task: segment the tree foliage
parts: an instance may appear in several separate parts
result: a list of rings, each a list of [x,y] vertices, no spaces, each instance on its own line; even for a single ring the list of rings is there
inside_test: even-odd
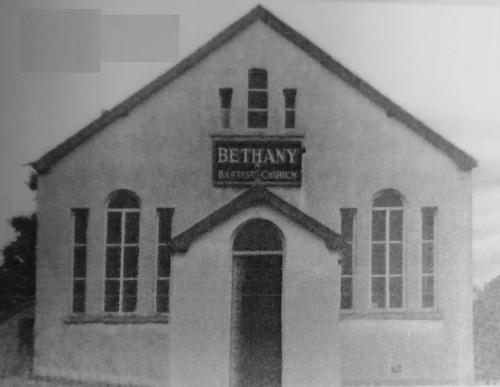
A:
[[[474,359],[476,375],[476,380],[490,381],[493,380],[500,380],[500,275],[485,285],[484,290],[475,289],[474,314],[473,328],[474,346]]]
[[[38,174],[37,174],[34,172],[32,172],[29,177],[28,183],[27,181],[26,184],[30,190],[34,192],[37,191],[38,187]]]
[[[35,294],[36,276],[36,244],[37,222],[36,213],[29,216],[18,216],[9,220],[10,225],[16,232],[16,238],[10,243],[3,248],[4,261],[0,267],[0,312],[6,312],[17,309],[21,305],[34,298]]]

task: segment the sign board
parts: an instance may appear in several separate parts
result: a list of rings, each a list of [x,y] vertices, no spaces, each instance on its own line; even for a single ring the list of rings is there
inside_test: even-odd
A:
[[[215,140],[213,144],[213,181],[215,186],[241,186],[259,184],[281,186],[301,186],[302,178],[302,159],[303,149],[300,141],[245,141]]]

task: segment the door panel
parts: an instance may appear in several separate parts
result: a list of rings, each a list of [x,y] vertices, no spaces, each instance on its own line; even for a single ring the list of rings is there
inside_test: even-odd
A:
[[[233,303],[234,334],[233,357],[235,376],[235,385],[239,387],[246,387],[281,386],[282,356],[281,302],[282,298],[282,255],[265,255],[253,256],[234,256],[234,283],[235,299]]]

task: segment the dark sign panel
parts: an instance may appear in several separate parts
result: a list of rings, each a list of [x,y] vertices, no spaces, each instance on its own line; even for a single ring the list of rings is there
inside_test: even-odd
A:
[[[251,185],[257,183],[270,185],[291,186],[300,186],[302,179],[302,157],[303,149],[301,143],[297,141],[282,142],[278,141],[238,141],[218,140],[213,142],[213,181],[216,186],[242,185]]]

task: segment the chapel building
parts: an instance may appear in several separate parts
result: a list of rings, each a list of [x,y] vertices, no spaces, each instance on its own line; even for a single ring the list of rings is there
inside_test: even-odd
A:
[[[38,248],[34,367],[35,376],[153,387],[204,386],[298,386],[426,385],[467,384],[473,381],[471,217],[471,173],[476,161],[259,5],[175,66],[30,165],[38,172]]]

